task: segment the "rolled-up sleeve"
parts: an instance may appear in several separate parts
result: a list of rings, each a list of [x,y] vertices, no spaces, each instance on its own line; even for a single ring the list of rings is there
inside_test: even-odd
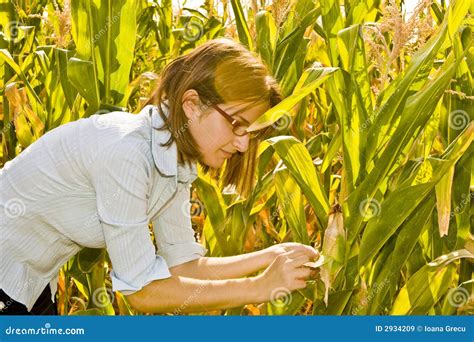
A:
[[[208,250],[196,241],[191,223],[190,210],[190,184],[179,184],[177,193],[170,204],[166,208],[153,222],[153,226],[158,254],[164,257],[169,268],[204,256]]]
[[[126,294],[130,294],[139,290],[152,281],[171,277],[166,260],[161,256],[156,254],[148,226],[147,209],[147,198],[148,184],[151,168],[146,156],[146,146],[133,148],[125,144],[119,144],[103,150],[97,158],[92,177],[96,193],[98,214],[113,269],[111,273],[113,291],[122,291]]]

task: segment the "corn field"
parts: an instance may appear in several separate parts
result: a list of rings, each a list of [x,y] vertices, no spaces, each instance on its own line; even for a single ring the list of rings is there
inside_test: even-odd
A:
[[[216,178],[202,173],[193,184],[191,215],[197,238],[209,249],[209,257],[229,256],[259,250],[278,243],[293,241],[318,247],[325,258],[317,280],[308,282],[308,287],[271,302],[205,313],[215,315],[460,315],[474,314],[473,277],[473,131],[473,80],[474,50],[472,46],[474,3],[467,0],[421,0],[408,12],[403,0],[313,0],[193,1],[193,6],[178,1],[22,0],[0,0],[0,143],[0,168],[46,132],[81,117],[118,110],[138,113],[157,86],[159,73],[168,62],[210,39],[225,36],[236,40],[259,55],[281,86],[285,99],[254,122],[250,130],[273,126],[275,134],[260,143],[255,185],[247,198],[239,197],[221,186]],[[57,301],[62,315],[135,315],[122,294],[111,292],[110,261],[105,250],[85,248],[60,269]]]

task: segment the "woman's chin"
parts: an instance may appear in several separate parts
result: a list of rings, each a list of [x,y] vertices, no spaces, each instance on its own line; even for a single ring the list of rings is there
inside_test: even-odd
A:
[[[206,158],[201,162],[211,168],[216,169],[221,168],[224,164],[226,159],[221,157],[215,157],[211,158]]]

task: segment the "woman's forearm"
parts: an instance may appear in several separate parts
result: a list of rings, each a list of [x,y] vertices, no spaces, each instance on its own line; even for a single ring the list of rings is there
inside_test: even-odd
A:
[[[179,265],[170,268],[170,273],[174,275],[198,279],[227,279],[243,277],[249,275],[267,267],[274,260],[275,256],[270,250],[261,250],[255,252],[232,256],[224,257],[204,257]]]
[[[170,278],[153,281],[139,291],[127,296],[129,303],[138,311],[149,313],[163,313],[170,312],[177,314],[195,312],[202,312],[230,308],[252,303],[259,303],[267,300],[262,297],[262,291],[259,287],[257,278],[226,279],[224,280],[202,280],[176,276]]]

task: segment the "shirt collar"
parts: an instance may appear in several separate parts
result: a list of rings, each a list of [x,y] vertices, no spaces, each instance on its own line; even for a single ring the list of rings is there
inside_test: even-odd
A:
[[[178,164],[178,154],[176,142],[174,142],[169,146],[160,146],[169,140],[171,136],[170,130],[158,130],[163,126],[164,122],[156,106],[148,105],[143,108],[141,112],[151,116],[151,132],[152,154],[155,165],[161,174],[165,176],[177,176],[177,181],[185,183],[192,183],[197,177],[197,170],[196,165],[193,161],[190,166],[187,162],[183,165]],[[168,107],[165,102],[161,106],[165,115],[168,116]]]

